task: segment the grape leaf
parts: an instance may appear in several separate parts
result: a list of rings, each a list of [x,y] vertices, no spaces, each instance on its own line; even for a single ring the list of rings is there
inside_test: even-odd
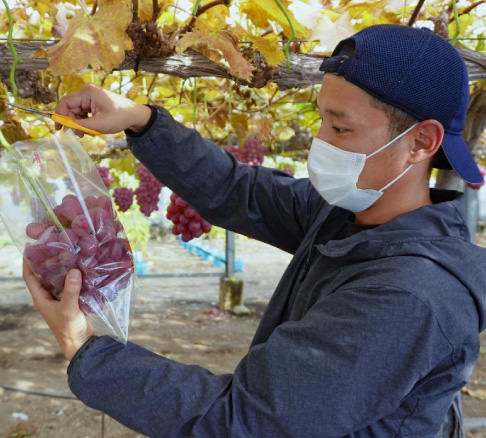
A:
[[[248,118],[246,114],[242,114],[232,113],[230,117],[230,123],[240,143],[242,143],[248,132]]]
[[[230,16],[229,10],[226,5],[218,5],[209,9],[205,12],[196,18],[196,22],[195,27],[199,30],[223,30],[226,26],[226,18]]]
[[[105,139],[100,136],[84,136],[81,142],[82,142],[83,148],[90,154],[94,154],[98,155],[102,153],[106,149],[107,143]]]
[[[237,43],[234,37],[228,30],[212,32],[206,32],[195,30],[185,34],[176,44],[176,49],[178,53],[182,53],[188,48],[192,48],[199,51],[217,63],[220,57],[218,51],[222,53],[224,58],[229,65],[229,71],[234,76],[245,80],[250,81],[252,76],[253,66],[249,61],[245,59],[237,47]]]
[[[41,15],[42,15],[49,12],[52,6],[53,1],[51,0],[38,0],[37,2],[36,0],[35,8],[37,12]]]
[[[361,26],[362,28],[377,24],[399,24],[401,16],[387,10],[388,6],[388,0],[379,0],[381,1],[368,2],[352,3],[347,9],[350,17],[356,19],[361,19]]]
[[[46,53],[53,74],[58,75],[71,73],[89,66],[96,69],[100,68],[109,72],[123,61],[125,56],[125,50],[132,48],[132,43],[125,30],[132,19],[132,5],[130,0],[105,0],[100,1],[97,12],[92,16],[86,16],[82,11],[78,11],[70,22],[65,37],[53,46],[46,49]]]
[[[267,116],[259,119],[255,121],[255,126],[256,136],[260,141],[265,142],[275,141],[275,136],[273,133],[273,128],[274,122],[272,116]]]
[[[247,14],[248,18],[258,27],[265,28],[269,27],[269,20],[278,23],[282,28],[285,34],[289,37],[292,35],[291,29],[287,20],[283,12],[279,9],[275,0],[249,0],[241,6],[240,11]],[[286,10],[291,20],[297,36],[299,38],[307,38],[309,32],[303,25],[297,22],[293,14],[289,9],[289,1],[285,0],[281,0],[282,5]]]
[[[249,39],[253,42],[253,48],[254,48],[261,52],[268,64],[272,66],[278,66],[284,61],[285,57],[283,50],[279,43],[279,37],[274,34],[270,34],[264,37],[249,35]]]

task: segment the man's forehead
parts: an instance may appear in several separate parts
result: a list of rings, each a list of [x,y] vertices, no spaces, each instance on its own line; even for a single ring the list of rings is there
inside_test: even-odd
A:
[[[357,86],[349,82],[342,77],[332,74],[326,73],[322,83],[321,89],[317,97],[317,105],[321,114],[331,115],[337,118],[351,120],[362,119],[365,114],[376,111],[376,108],[372,106],[370,95]]]

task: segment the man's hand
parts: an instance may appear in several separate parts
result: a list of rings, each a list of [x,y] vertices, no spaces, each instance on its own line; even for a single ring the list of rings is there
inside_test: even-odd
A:
[[[60,302],[53,298],[49,291],[43,288],[39,281],[24,258],[23,267],[23,277],[32,296],[35,308],[39,311],[53,333],[66,359],[70,360],[84,343],[93,335],[93,329],[86,317],[79,307],[78,302],[81,286],[81,272],[75,269],[71,270],[66,277],[64,290],[63,290]]]
[[[78,123],[83,126],[104,133],[114,133],[122,131],[126,129],[130,129],[136,132],[142,130],[149,120],[151,115],[151,109],[145,105],[139,104],[131,100],[93,84],[87,84],[81,89],[63,97],[60,101],[56,109],[56,113],[76,118]],[[85,134],[79,131],[74,132],[81,137]],[[56,129],[61,129],[61,125],[56,124]]]

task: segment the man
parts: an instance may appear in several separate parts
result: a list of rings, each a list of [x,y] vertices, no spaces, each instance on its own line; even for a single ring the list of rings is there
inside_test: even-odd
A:
[[[471,244],[461,211],[462,196],[454,192],[428,190],[431,160],[446,159],[465,180],[476,183],[482,178],[461,136],[468,102],[467,72],[460,56],[448,43],[428,30],[383,25],[373,26],[340,43],[320,69],[326,71],[318,101],[323,124],[313,142],[308,162],[310,179],[295,179],[280,171],[241,164],[221,148],[173,120],[164,108],[141,106],[91,85],[60,100],[58,112],[78,117],[85,126],[105,132],[126,131],[132,152],[164,183],[193,205],[203,217],[218,225],[274,245],[294,255],[265,312],[247,355],[240,361],[233,374],[215,375],[204,369],[171,361],[129,342],[126,348],[109,337],[96,337],[77,305],[79,283],[68,280],[61,302],[52,301],[25,265],[25,278],[37,306],[52,329],[66,357],[71,360],[68,370],[70,388],[85,404],[105,412],[132,429],[153,437],[395,437],[436,437],[455,393],[467,382],[479,354],[479,333],[485,326],[485,250]]]

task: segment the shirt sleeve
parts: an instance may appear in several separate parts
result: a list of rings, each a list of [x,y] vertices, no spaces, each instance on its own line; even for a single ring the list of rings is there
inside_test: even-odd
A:
[[[284,172],[260,166],[251,166],[240,163],[229,153],[214,143],[201,137],[195,130],[187,128],[173,119],[165,109],[156,106],[157,116],[151,120],[146,131],[136,136],[127,133],[127,141],[134,155],[163,183],[192,205],[202,217],[214,224],[265,242],[292,253],[296,250],[324,201],[314,189],[308,178],[296,179]]]
[[[217,437],[246,438],[250,437],[315,438],[326,436],[347,436],[396,411],[415,385],[440,362],[451,355],[451,348],[429,308],[409,293],[397,289],[363,288],[341,290],[318,300],[301,321],[287,321],[276,328],[265,343],[254,345],[238,365],[233,374],[215,375],[198,366],[182,364],[157,355],[130,342],[126,347],[107,337],[91,338],[72,360],[68,370],[70,387],[75,395],[88,406],[103,411],[130,428],[151,437],[189,437],[208,438]],[[395,429],[382,436],[395,436],[398,423]]]

